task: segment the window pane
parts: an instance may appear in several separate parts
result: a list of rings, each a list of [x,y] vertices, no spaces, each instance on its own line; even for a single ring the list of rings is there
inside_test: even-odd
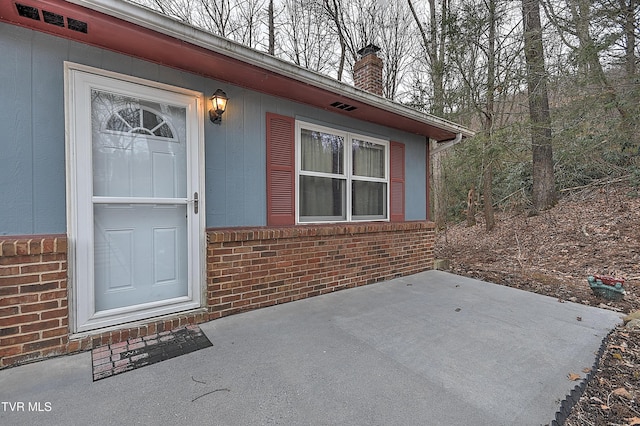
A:
[[[337,174],[344,174],[344,138],[336,135],[304,129],[301,130],[301,170]]]
[[[352,184],[352,216],[374,216],[386,218],[386,209],[387,205],[386,194],[386,183],[376,182],[358,181],[354,180]]]
[[[143,110],[143,122],[142,126],[146,129],[150,130],[153,129],[163,122],[163,118],[147,110]]]
[[[117,112],[122,118],[130,127],[135,128],[140,127],[140,108],[126,108]]]
[[[93,156],[93,188],[95,196],[118,197],[141,197],[182,198],[187,196],[186,168],[187,164],[186,131],[187,109],[183,106],[171,106],[96,90],[92,90],[92,104],[91,104]],[[140,117],[144,117],[146,127],[162,125],[156,130],[165,129],[171,134],[175,133],[176,139],[152,137],[146,137],[153,134],[148,129],[139,127]],[[152,111],[162,111],[162,115]]]
[[[385,146],[369,142],[354,139],[352,142],[353,162],[353,174],[359,176],[381,178],[385,178]]]
[[[173,134],[169,126],[165,123],[164,123],[153,132],[156,136],[164,137],[169,138],[173,138]]]
[[[320,220],[346,220],[345,201],[345,181],[341,179],[337,179],[307,176],[300,176],[300,214],[301,220],[311,221]]]

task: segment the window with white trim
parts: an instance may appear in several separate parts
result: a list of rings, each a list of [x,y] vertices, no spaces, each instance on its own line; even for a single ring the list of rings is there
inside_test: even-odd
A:
[[[298,121],[296,121],[296,172],[297,182],[296,201],[297,222],[302,223],[354,221],[388,220],[389,180],[389,142],[384,140]]]

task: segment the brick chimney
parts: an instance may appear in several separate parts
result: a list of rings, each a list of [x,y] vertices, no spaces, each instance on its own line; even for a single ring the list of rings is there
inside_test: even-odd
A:
[[[355,87],[380,96],[383,96],[383,85],[382,74],[383,64],[382,59],[375,54],[381,49],[371,43],[357,52],[360,58],[354,65],[353,70],[353,77]]]

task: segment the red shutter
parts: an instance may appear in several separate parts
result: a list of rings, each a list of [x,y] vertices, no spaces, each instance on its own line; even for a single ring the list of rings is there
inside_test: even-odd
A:
[[[295,121],[292,117],[283,116],[267,112],[266,119],[267,177],[267,225],[295,225],[295,174],[294,143]]]
[[[397,142],[391,142],[390,147],[390,220],[394,222],[405,221],[405,145]]]

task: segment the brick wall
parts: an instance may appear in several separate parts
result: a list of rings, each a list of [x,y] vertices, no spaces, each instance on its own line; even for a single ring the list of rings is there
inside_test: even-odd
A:
[[[174,329],[182,326],[204,322],[210,320],[207,312],[194,312],[174,315],[134,325],[124,329],[100,331],[77,338],[70,338],[67,279],[67,239],[65,235],[51,235],[35,236],[23,237],[0,237],[0,368],[23,363],[52,356],[92,349],[94,347]]]
[[[67,255],[67,240],[65,235],[51,235],[49,236],[9,237],[0,237],[0,367],[66,352],[68,341]]]
[[[383,64],[382,59],[377,56],[373,53],[370,53],[360,59],[354,64],[353,71],[354,86],[358,88],[380,96],[383,96]]]
[[[88,350],[104,345],[121,342],[163,332],[190,325],[202,323],[209,320],[209,314],[205,311],[200,311],[196,312],[188,312],[175,314],[147,320],[143,322],[135,322],[117,329],[113,328],[102,330],[97,330],[92,333],[85,334],[81,337],[74,337],[70,338],[66,352],[71,353]]]
[[[211,319],[247,310],[278,304],[420,272],[433,267],[434,226],[431,222],[392,223],[345,224],[295,227],[240,229],[214,229],[208,231],[207,271],[207,298]]]
[[[209,229],[207,233],[207,303],[204,309],[133,323],[124,328],[112,328],[70,337],[67,280],[67,238],[63,235],[16,237],[0,237],[0,368],[57,355],[76,352],[206,321],[244,311],[287,302],[411,274],[433,268],[434,226],[429,222],[403,222],[297,226],[288,227]]]

